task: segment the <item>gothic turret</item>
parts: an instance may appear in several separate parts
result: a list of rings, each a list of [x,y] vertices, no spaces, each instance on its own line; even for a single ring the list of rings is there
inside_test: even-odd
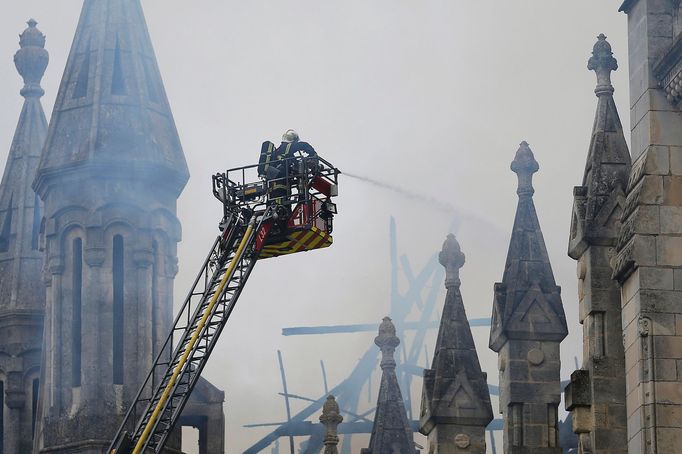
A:
[[[99,453],[106,448],[166,336],[172,317],[173,281],[177,271],[177,245],[182,233],[176,214],[176,200],[188,179],[188,172],[142,12],[140,0],[85,0],[73,43],[61,84],[34,186],[45,205],[45,239],[47,295],[46,350],[43,359],[44,384],[41,388],[43,413],[36,447],[52,452]]]
[[[610,79],[611,72],[617,69],[617,63],[603,33],[598,38],[588,63],[588,69],[595,71],[597,78],[596,94],[598,99],[596,115],[582,185],[574,188],[574,200],[568,254],[578,261],[579,297],[579,318],[583,326],[583,367],[573,373],[565,395],[566,408],[572,412],[573,430],[580,435],[580,453],[608,454],[627,452],[627,423],[625,383],[625,360],[622,339],[620,288],[612,278],[613,271],[610,264],[621,226],[621,219],[625,205],[625,195],[630,169],[630,156],[613,96],[614,89]]]
[[[486,374],[481,368],[460,291],[459,269],[464,265],[465,256],[453,234],[447,236],[438,260],[446,269],[445,287],[447,291],[436,344],[432,367],[424,371],[420,424],[422,433],[428,436],[429,453],[459,453],[486,454],[485,429],[493,418]]]
[[[47,132],[47,123],[40,99],[44,93],[40,84],[49,60],[45,45],[45,36],[36,28],[37,22],[31,18],[26,29],[20,36],[20,50],[15,54],[14,62],[25,83],[20,93],[25,99],[8,157],[0,187],[0,409],[5,409],[3,445],[0,450],[6,454],[30,453],[39,381],[39,373],[45,294],[41,271],[43,261],[39,246],[41,203],[31,187]]]
[[[560,402],[560,343],[566,336],[568,331],[560,294],[560,287],[556,285],[532,198],[533,194],[532,175],[540,168],[527,143],[522,142],[511,165],[518,178],[518,204],[502,282],[495,285],[490,342],[490,348],[497,352],[500,377],[500,411],[504,417],[504,452],[561,454],[558,433],[558,406]]]
[[[382,355],[381,364],[382,374],[372,432],[369,447],[362,449],[362,454],[374,454],[393,453],[410,454],[417,453],[413,439],[413,430],[409,422],[395,371],[396,365],[394,357],[395,348],[401,343],[396,334],[396,329],[389,317],[385,317],[379,327],[379,332],[374,343],[380,348]]]

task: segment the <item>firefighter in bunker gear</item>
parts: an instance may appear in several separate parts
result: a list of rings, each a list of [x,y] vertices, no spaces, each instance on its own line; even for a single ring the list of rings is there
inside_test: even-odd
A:
[[[278,204],[282,204],[284,198],[289,196],[293,179],[296,175],[297,170],[296,165],[297,160],[286,160],[290,158],[303,157],[316,157],[317,154],[313,147],[308,143],[300,141],[299,136],[294,130],[290,129],[283,134],[281,144],[276,149],[274,143],[267,141],[262,144],[258,168],[258,174],[268,180],[269,194],[271,200]]]

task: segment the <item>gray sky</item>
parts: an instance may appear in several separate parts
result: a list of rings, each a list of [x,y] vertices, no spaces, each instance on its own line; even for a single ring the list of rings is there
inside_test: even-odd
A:
[[[585,67],[597,34],[606,33],[621,67],[613,77],[622,122],[628,130],[626,17],[617,11],[620,1],[494,0],[352,0],[340,1],[299,0],[201,1],[143,0],[144,9],[192,177],[178,204],[184,230],[175,300],[183,297],[215,234],[220,211],[210,192],[210,175],[221,169],[255,162],[263,139],[277,140],[285,129],[294,128],[342,171],[364,175],[444,200],[459,208],[458,214],[345,178],[341,184],[333,248],[259,263],[204,375],[226,393],[227,453],[239,453],[268,432],[241,428],[243,424],[285,420],[276,350],[283,350],[291,392],[317,398],[323,393],[318,360],[325,359],[331,386],[343,379],[372,342],[375,333],[282,338],[282,327],[377,322],[387,313],[390,285],[388,235],[389,218],[393,214],[398,225],[399,247],[417,270],[439,249],[456,215],[462,224],[457,236],[468,259],[462,273],[462,290],[469,318],[490,317],[494,282],[501,280],[516,203],[516,177],[508,168],[521,139],[529,142],[541,167],[535,179],[535,203],[572,332],[562,345],[564,378],[574,369],[574,356],[580,354],[580,326],[577,322],[575,262],[566,255],[573,186],[581,183],[596,103],[594,74]],[[26,20],[33,16],[46,36],[51,60],[43,85],[47,93],[42,103],[49,117],[82,4],[82,0],[3,0],[0,27],[0,162],[5,161],[22,102],[18,92],[22,84],[11,61]],[[491,382],[497,383],[496,355],[487,348],[488,328],[474,328],[479,354]],[[433,350],[435,330],[425,344]]]

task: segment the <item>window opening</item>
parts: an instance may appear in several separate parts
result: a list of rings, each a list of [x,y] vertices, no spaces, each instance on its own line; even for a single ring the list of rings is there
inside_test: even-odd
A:
[[[72,386],[76,387],[81,385],[81,363],[82,341],[82,292],[83,270],[83,259],[82,254],[83,252],[82,239],[77,237],[73,242],[73,269],[72,278],[73,300],[72,327],[72,340],[73,344],[72,353]]]
[[[114,384],[123,384],[123,357],[124,327],[124,243],[122,235],[115,235],[113,241],[113,369],[113,380]]]

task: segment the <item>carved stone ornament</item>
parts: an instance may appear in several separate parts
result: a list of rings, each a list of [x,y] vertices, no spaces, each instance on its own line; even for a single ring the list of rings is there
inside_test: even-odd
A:
[[[532,365],[537,366],[543,363],[544,362],[545,356],[541,349],[533,348],[527,353],[527,359]]]
[[[640,317],[638,321],[639,335],[642,337],[646,337],[650,335],[651,324],[651,320],[649,318],[645,317]]]
[[[470,438],[467,434],[460,433],[455,436],[455,437],[454,441],[456,446],[461,449],[465,449],[469,447],[471,443]]]

